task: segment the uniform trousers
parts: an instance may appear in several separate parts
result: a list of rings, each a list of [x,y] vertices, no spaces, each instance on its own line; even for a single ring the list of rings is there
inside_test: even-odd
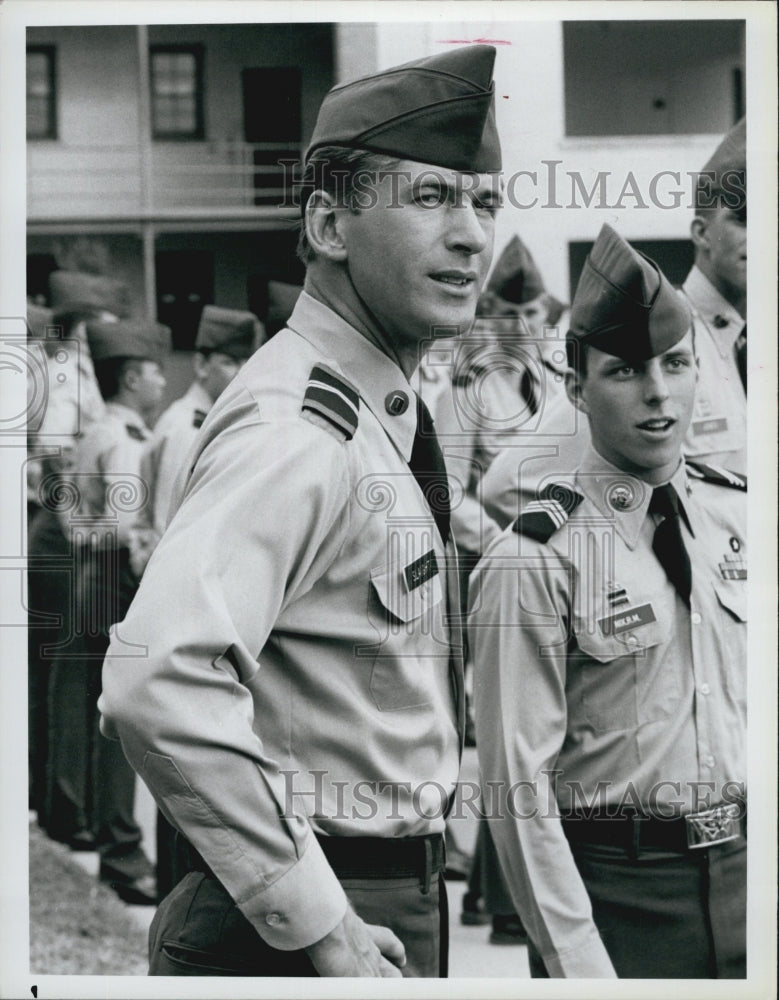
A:
[[[49,770],[50,812],[64,829],[91,828],[100,857],[101,876],[126,883],[151,873],[152,867],[140,848],[141,832],[134,818],[135,775],[118,742],[100,735],[97,703],[101,689],[101,669],[109,638],[107,629],[125,615],[138,584],[130,569],[128,550],[119,548],[93,553],[82,549],[76,604],[76,626],[72,631],[71,640],[58,656],[53,670],[50,710],[51,753]]]
[[[592,902],[594,919],[619,978],[661,978],[676,979],[745,978],[746,970],[746,841],[742,839],[681,854],[652,849],[642,850],[638,859],[631,859],[622,848],[607,845],[577,844],[573,846],[574,857]],[[548,977],[541,957],[531,943],[529,950],[531,977]]]
[[[316,977],[318,973],[304,950],[283,951],[269,946],[244,916],[221,884],[210,871],[190,871],[161,904],[152,922],[149,936],[150,976],[189,976]],[[355,877],[349,872],[341,873],[331,857],[331,863],[354,910],[367,923],[388,926],[405,945],[407,963],[401,970],[404,977],[446,977],[448,973],[448,910],[443,868],[413,875],[383,877],[377,869],[374,874]]]
[[[483,898],[485,911],[492,916],[512,916],[517,912],[502,874],[497,853],[487,819],[482,817],[479,821],[476,844],[472,861],[471,872],[468,879],[468,893],[474,899]]]

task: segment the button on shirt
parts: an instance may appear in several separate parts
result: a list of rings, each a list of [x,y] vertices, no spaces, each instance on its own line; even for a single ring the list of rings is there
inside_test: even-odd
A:
[[[705,808],[733,795],[745,778],[746,616],[745,494],[687,476],[682,465],[672,479],[695,534],[681,525],[692,568],[691,612],[686,608],[651,550],[657,516],[647,514],[652,488],[604,462],[590,447],[570,486],[585,499],[546,543],[506,530],[489,549],[471,578],[469,636],[475,664],[474,695],[482,780],[512,791],[514,814],[491,822],[491,829],[523,919],[552,976],[613,976],[611,965],[592,919],[590,903],[553,805],[565,812],[594,806],[633,806],[664,815],[678,815]],[[628,509],[617,509],[609,502],[616,482],[627,487]]]
[[[323,937],[341,921],[346,903],[342,890],[313,834],[400,837],[444,831],[443,805],[457,779],[463,706],[459,638],[447,624],[446,607],[457,607],[456,574],[421,491],[408,467],[416,426],[416,407],[392,416],[384,402],[392,392],[414,393],[398,367],[330,309],[303,292],[288,325],[251,358],[213,406],[187,460],[190,471],[180,504],[150,561],[138,592],[118,635],[148,651],[130,664],[113,642],[105,663],[101,704],[104,732],[121,736],[125,752],[153,792],[162,810],[196,847],[263,938],[279,949],[301,948]],[[323,419],[300,410],[313,365],[324,366],[359,392],[358,426],[348,441]],[[432,788],[440,805],[430,816],[423,805]]]
[[[739,374],[735,351],[737,341],[745,324],[744,318],[717,290],[698,268],[693,266],[681,289],[693,310],[696,352],[699,365],[699,374],[694,412],[684,446],[684,453],[692,459],[718,465],[743,475],[747,470],[747,405],[746,394]]]

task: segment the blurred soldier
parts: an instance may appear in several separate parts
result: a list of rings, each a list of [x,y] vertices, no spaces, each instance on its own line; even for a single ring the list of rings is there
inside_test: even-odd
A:
[[[287,325],[253,356],[215,403],[198,435],[180,505],[147,566],[139,592],[117,634],[149,651],[128,667],[116,642],[106,657],[101,707],[105,732],[117,735],[165,814],[192,845],[192,870],[164,901],[151,927],[152,974],[327,976],[400,976],[425,976],[445,975],[447,956],[443,845],[444,813],[458,775],[463,706],[457,603],[446,472],[429,413],[409,385],[424,343],[438,331],[467,333],[490,262],[501,165],[491,77],[495,48],[470,45],[335,88],[324,99],[306,158],[300,255],[306,263],[306,283]]]
[[[141,473],[148,492],[148,501],[143,507],[132,534],[131,563],[136,576],[140,578],[151,554],[166,526],[174,484],[197,433],[213,403],[264,339],[264,331],[261,323],[253,313],[206,305],[201,316],[196,339],[194,361],[195,379],[185,394],[170,405],[155,423],[153,436],[143,456]]]
[[[746,319],[747,293],[746,212],[746,119],[741,119],[725,137],[702,170],[696,191],[696,213],[691,225],[691,235],[695,250],[695,262],[681,289],[693,311],[699,375],[695,409],[685,444],[685,454],[697,460],[719,464],[740,473],[747,470]]]
[[[48,701],[55,716],[59,710],[59,693],[55,676],[49,676],[58,648],[70,641],[74,577],[73,554],[56,515],[62,470],[66,468],[78,437],[105,413],[105,405],[96,382],[85,331],[89,319],[117,320],[129,307],[126,287],[117,279],[61,270],[50,275],[49,294],[52,307],[51,314],[38,314],[39,322],[30,326],[34,338],[42,343],[41,372],[42,384],[33,388],[41,395],[41,407],[36,405],[28,435],[30,458],[28,469],[28,676],[33,689],[29,735],[30,769],[30,804],[51,836],[78,849],[92,847],[91,834],[85,828],[84,817],[71,813],[52,781],[47,782],[47,757],[54,768],[60,753],[47,733]]]
[[[61,688],[71,695],[61,700],[57,717],[50,720],[57,737],[56,782],[62,796],[70,798],[70,809],[84,812],[100,856],[100,875],[126,902],[151,903],[157,901],[152,867],[141,846],[141,832],[134,818],[135,777],[118,744],[99,734],[96,705],[100,690],[100,670],[110,627],[124,616],[138,583],[129,565],[131,530],[147,492],[140,476],[141,457],[151,435],[148,425],[158,411],[165,385],[161,364],[169,348],[170,330],[153,323],[92,321],[86,327],[97,380],[106,403],[106,418],[90,427],[78,444],[67,477],[74,499],[74,507],[59,514],[70,536],[78,567],[76,609],[73,636],[82,641],[68,652],[61,651],[56,667]],[[122,660],[123,670],[133,670],[132,660]]]
[[[744,118],[725,137],[703,169],[696,191],[697,209],[691,228],[696,260],[681,290],[692,310],[699,373],[695,409],[683,446],[684,454],[696,460],[722,465],[738,473],[746,473],[746,356],[746,123]],[[533,436],[531,452],[526,445],[504,451],[493,463],[481,486],[485,510],[502,528],[515,518],[546,477],[571,472],[589,442],[589,427],[562,395],[545,411]]]
[[[745,976],[745,867],[746,483],[739,477],[681,460],[681,448],[694,405],[696,370],[689,308],[653,263],[604,226],[585,264],[572,307],[567,387],[572,403],[587,416],[593,440],[575,474],[545,490],[491,546],[471,579],[476,721],[486,808],[504,873],[529,936],[532,975],[562,977],[696,978]]]

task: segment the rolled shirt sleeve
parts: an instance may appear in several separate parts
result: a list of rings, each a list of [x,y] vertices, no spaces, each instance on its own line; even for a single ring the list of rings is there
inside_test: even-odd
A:
[[[101,705],[105,735],[118,735],[131,763],[148,784],[165,816],[193,843],[261,936],[272,946],[285,950],[302,948],[322,938],[341,921],[346,898],[305,818],[286,801],[283,780],[255,730],[252,694],[246,686],[261,666],[260,654],[283,607],[336,556],[348,529],[351,476],[343,443],[303,419],[263,423],[249,394],[242,415],[224,427],[214,426],[196,462],[183,503],[150,560],[140,588],[125,620],[116,626],[104,666]]]

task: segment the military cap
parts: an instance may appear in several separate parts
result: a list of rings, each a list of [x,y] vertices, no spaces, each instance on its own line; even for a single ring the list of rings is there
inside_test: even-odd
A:
[[[43,340],[47,339],[47,329],[53,325],[53,312],[51,309],[28,302],[27,307],[27,328],[30,339],[37,340]]]
[[[493,70],[496,49],[488,44],[455,48],[334,87],[324,98],[306,155],[306,162],[317,148],[331,145],[357,148],[461,171],[484,173],[501,171],[501,150],[495,122]]]
[[[49,279],[49,295],[51,308],[57,313],[84,311],[111,313],[119,318],[129,315],[129,295],[126,285],[118,279],[79,272],[62,270],[53,272]]]
[[[632,362],[648,360],[663,353],[684,337],[691,325],[691,315],[687,305],[653,261],[633,248],[608,225],[604,224],[585,262],[571,308],[568,338]]]
[[[250,357],[264,340],[264,330],[258,318],[251,312],[228,309],[212,305],[206,305],[203,309],[194,348],[199,351],[216,351],[238,360],[244,360]]]
[[[169,351],[171,343],[171,332],[168,327],[157,323],[120,320],[115,322],[99,321],[91,321],[86,324],[86,331],[91,356],[94,363],[117,357],[156,361],[161,363]]]
[[[702,169],[696,188],[696,207],[700,208],[725,206],[735,210],[744,209],[746,204],[746,118],[742,117],[727,133]]]
[[[545,292],[543,280],[530,252],[518,235],[514,235],[506,246],[496,264],[488,283],[487,288],[505,300],[517,304],[524,304],[537,298]]]

